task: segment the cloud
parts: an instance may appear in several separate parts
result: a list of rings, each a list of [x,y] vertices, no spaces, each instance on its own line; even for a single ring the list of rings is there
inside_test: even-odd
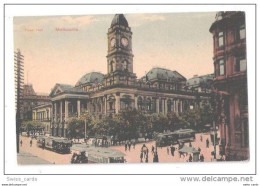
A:
[[[162,21],[166,20],[166,17],[164,15],[156,14],[131,14],[128,16],[130,23],[131,21],[131,27],[136,27],[141,26],[150,22],[158,21]]]
[[[52,27],[50,28],[57,27],[76,27],[78,28],[83,27],[92,23],[100,21],[99,19],[93,16],[49,16],[47,17],[15,17],[14,22],[14,30],[16,31],[33,28],[45,28]]]

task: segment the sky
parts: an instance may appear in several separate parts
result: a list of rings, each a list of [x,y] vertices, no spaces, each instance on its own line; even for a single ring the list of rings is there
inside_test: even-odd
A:
[[[14,17],[14,50],[20,49],[24,57],[24,83],[32,84],[34,89],[38,93],[44,93],[49,94],[56,83],[61,83],[75,85],[80,78],[87,73],[96,71],[107,74],[107,33],[114,15],[85,15],[77,16],[63,15],[65,16],[23,17]],[[184,13],[150,14],[124,14],[133,33],[132,37],[134,60],[134,72],[139,78],[145,75],[148,71],[154,67],[160,67],[178,71],[181,74],[188,79],[196,75],[203,75],[213,73],[213,39],[209,29],[215,18],[216,12],[205,12],[201,13]],[[70,31],[57,31],[58,28],[70,29]]]

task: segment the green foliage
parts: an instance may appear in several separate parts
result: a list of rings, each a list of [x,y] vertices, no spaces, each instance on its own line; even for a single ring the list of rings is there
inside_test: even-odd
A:
[[[171,112],[166,115],[156,113],[152,114],[147,114],[144,112],[134,109],[128,109],[117,114],[112,117],[108,116],[98,120],[94,118],[91,114],[87,113],[81,114],[80,118],[71,118],[69,121],[67,131],[68,129],[68,136],[72,138],[83,138],[85,129],[85,121],[87,126],[87,136],[113,136],[119,141],[126,140],[138,138],[140,134],[146,134],[150,135],[154,133],[154,132],[159,133],[168,130],[172,131],[179,128],[191,128],[198,129],[203,128],[205,124],[212,123],[212,117],[213,113],[209,107],[205,106],[204,108],[198,109],[188,110],[182,113],[178,114]]]
[[[21,129],[22,128],[27,131],[30,131],[43,129],[46,127],[39,121],[31,120],[33,121],[23,121],[21,125]]]
[[[69,138],[84,138],[85,125],[84,120],[79,118],[74,117],[70,119],[69,119],[68,123],[67,132],[68,132],[67,134]]]

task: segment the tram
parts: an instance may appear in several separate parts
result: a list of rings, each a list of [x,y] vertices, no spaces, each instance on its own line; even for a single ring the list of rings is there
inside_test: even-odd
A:
[[[41,136],[37,137],[37,146],[43,148],[43,149],[45,148],[56,152],[65,154],[66,153],[70,153],[70,148],[72,145],[72,144],[71,140],[65,139],[67,138],[62,138],[50,136]]]
[[[108,148],[96,147],[83,144],[72,145],[71,150],[72,154],[73,154],[71,163],[72,162],[81,162],[81,160],[77,161],[73,161],[73,160],[82,158],[87,159],[87,163],[124,163],[125,161],[124,157],[125,155],[125,154],[119,151]],[[83,154],[87,157],[82,156]]]
[[[195,138],[195,131],[191,129],[181,129],[173,132],[161,133],[158,134],[155,139],[156,141],[156,145],[157,147],[161,147],[168,146],[172,144],[183,143],[193,141]]]

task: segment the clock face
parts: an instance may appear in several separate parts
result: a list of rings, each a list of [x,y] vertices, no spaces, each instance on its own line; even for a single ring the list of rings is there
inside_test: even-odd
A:
[[[110,44],[113,48],[114,47],[116,42],[115,38],[113,38],[110,40]]]
[[[127,38],[123,38],[122,37],[121,42],[123,46],[127,46],[128,44],[128,39]]]

